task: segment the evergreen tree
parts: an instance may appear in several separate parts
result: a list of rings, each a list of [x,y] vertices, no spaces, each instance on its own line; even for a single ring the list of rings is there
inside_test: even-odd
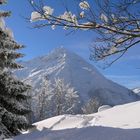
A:
[[[9,16],[10,16],[10,12],[2,12],[1,10],[0,15],[0,138],[4,136],[5,137],[7,138],[19,134],[21,130],[26,129],[30,126],[29,125],[27,120],[25,116],[27,114],[31,111],[24,106],[24,103],[29,97],[26,92],[30,89],[30,86],[26,85],[22,82],[16,79],[17,78],[12,75],[12,70],[20,68],[22,68],[23,67],[18,64],[17,64],[15,60],[23,56],[21,53],[17,53],[16,50],[17,50],[24,47],[23,46],[18,44],[14,41],[12,32],[6,27],[3,18]],[[7,2],[4,0],[0,0],[0,4],[3,4]]]

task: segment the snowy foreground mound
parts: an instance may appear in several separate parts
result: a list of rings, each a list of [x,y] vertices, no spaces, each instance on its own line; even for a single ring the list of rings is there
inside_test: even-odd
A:
[[[136,102],[135,102],[123,105],[120,105],[104,111],[97,113],[89,115],[65,115],[54,117],[34,124],[36,125],[36,130],[27,134],[21,135],[15,138],[14,140],[140,140],[140,101]]]

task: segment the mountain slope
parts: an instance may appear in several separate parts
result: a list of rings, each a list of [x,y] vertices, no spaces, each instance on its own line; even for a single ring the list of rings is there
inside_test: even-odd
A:
[[[136,102],[135,102],[123,105],[116,106],[110,109],[104,111],[89,115],[63,115],[55,117],[35,123],[36,129],[32,130],[33,131],[28,134],[21,135],[13,139],[16,140],[68,140],[106,140],[139,140],[140,138],[139,134],[140,132],[140,120],[139,122],[140,114],[140,101]]]
[[[71,86],[75,88],[76,92],[77,90],[79,95],[81,104],[79,109],[91,98],[95,97],[99,99],[101,104],[107,104],[113,106],[115,105],[127,103],[138,100],[139,97],[130,90],[107,79],[97,71],[98,70],[79,56],[63,48],[58,48],[56,49],[46,56],[36,58],[27,62],[21,63],[26,67],[22,70],[17,72],[17,76],[32,85],[33,89],[32,93],[36,98],[36,94],[39,94],[44,77],[46,77],[53,82],[54,82],[55,77],[56,78],[64,79],[65,83],[70,83]],[[37,102],[35,98],[33,110],[34,112],[37,110],[37,106],[35,106],[36,102]]]

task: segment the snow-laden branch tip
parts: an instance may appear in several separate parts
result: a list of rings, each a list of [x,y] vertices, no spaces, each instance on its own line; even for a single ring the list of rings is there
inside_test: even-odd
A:
[[[4,31],[6,27],[5,22],[3,18],[0,18],[0,28]]]
[[[35,22],[42,19],[42,15],[38,12],[34,11],[31,13],[31,19],[30,20],[31,22]]]
[[[60,19],[65,20],[69,22],[74,23],[76,26],[78,23],[77,18],[75,14],[73,14],[69,11],[70,12],[65,11],[64,14],[59,16]]]
[[[83,10],[86,10],[90,8],[90,6],[88,2],[87,1],[83,1],[79,3],[79,7]]]
[[[10,28],[6,28],[5,31],[5,32],[9,37],[14,38],[14,35],[11,29]]]
[[[53,25],[51,26],[52,30],[55,30],[56,26],[57,25]]]
[[[45,6],[43,7],[44,15],[48,16],[53,14],[54,10],[55,9],[53,9],[49,6]]]
[[[83,18],[84,18],[85,14],[83,10],[80,14],[80,17]]]
[[[31,0],[31,4],[34,4],[34,2],[35,1]]]
[[[108,54],[112,54],[116,52],[117,51],[119,50],[115,47],[113,45],[108,52]]]
[[[139,43],[140,33],[140,15],[138,10],[137,7],[140,6],[139,0],[132,0],[132,2],[123,1],[117,2],[117,5],[114,5],[114,3],[110,1],[106,2],[105,1],[101,1],[93,2],[96,7],[93,8],[90,4],[92,3],[87,0],[80,0],[80,1],[76,6],[77,11],[76,13],[73,9],[69,9],[69,6],[67,6],[66,10],[61,13],[57,13],[59,14],[57,15],[54,14],[54,9],[53,9],[49,6],[41,6],[34,2],[32,5],[34,8],[39,10],[37,11],[32,12],[31,17],[31,21],[39,21],[41,20],[45,22],[36,24],[35,28],[47,26],[51,26],[52,30],[53,30],[58,26],[62,27],[65,30],[69,29],[76,30],[74,29],[87,30],[91,30],[95,31],[99,34],[99,38],[98,36],[96,41],[101,43],[105,42],[103,46],[105,47],[98,49],[94,48],[92,49],[96,51],[93,56],[94,60],[102,60],[106,57],[108,57],[115,54],[119,54],[123,52],[125,53],[127,49],[125,48],[129,48]],[[132,11],[129,9],[135,9],[134,11],[132,10]],[[38,11],[42,11],[39,14]],[[117,38],[119,35],[120,39]],[[95,45],[92,46],[95,47]],[[99,57],[99,59],[96,58]]]
[[[106,15],[102,13],[100,17],[102,21],[107,22],[108,22],[108,19]]]
[[[50,17],[53,13],[54,12],[54,8],[53,10],[52,8],[48,6],[44,6],[42,10],[43,10],[43,13],[42,14],[36,11],[33,11],[31,14],[30,22],[31,20],[31,22],[35,22],[41,20],[43,20]]]

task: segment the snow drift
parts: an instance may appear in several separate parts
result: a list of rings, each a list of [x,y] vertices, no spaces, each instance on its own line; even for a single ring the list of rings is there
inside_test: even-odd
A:
[[[51,118],[34,124],[37,128],[31,132],[27,134],[21,135],[13,139],[16,140],[94,140],[139,140],[140,138],[139,133],[140,135],[140,119],[139,121],[140,115],[140,101],[136,102],[135,102],[123,105],[116,106],[110,109],[104,111],[89,115],[64,115]]]

